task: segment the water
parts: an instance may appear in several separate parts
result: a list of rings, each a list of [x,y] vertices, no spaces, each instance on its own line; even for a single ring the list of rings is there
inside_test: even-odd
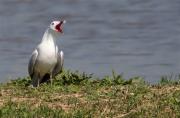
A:
[[[177,74],[180,72],[180,0],[101,0],[60,0],[62,1],[54,0],[53,1],[47,0],[1,0],[0,5],[0,81],[3,82],[19,77],[27,76],[27,65],[32,51],[40,41],[45,30],[49,24],[54,19],[63,18],[67,20],[67,23],[64,27],[64,35],[59,38],[58,43],[65,54],[65,68],[67,69],[83,71],[90,73],[94,73],[95,76],[99,76],[101,77],[105,75],[111,74],[112,69],[116,70],[119,73],[123,73],[126,78],[139,75],[145,77],[146,80],[153,83],[158,81],[162,75]]]

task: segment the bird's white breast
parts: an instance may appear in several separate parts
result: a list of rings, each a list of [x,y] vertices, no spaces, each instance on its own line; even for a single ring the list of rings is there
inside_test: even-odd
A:
[[[56,51],[54,44],[48,43],[43,43],[39,45],[38,48],[39,53],[37,61],[38,61],[38,69],[40,72],[45,74],[46,73],[50,73],[55,66],[57,62],[57,58]]]

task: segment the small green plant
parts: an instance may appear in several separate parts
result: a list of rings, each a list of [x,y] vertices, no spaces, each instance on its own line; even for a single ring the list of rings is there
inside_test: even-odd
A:
[[[171,85],[175,84],[179,84],[180,80],[180,75],[176,75],[170,74],[172,75],[166,75],[161,77],[160,84],[164,85],[171,84]]]

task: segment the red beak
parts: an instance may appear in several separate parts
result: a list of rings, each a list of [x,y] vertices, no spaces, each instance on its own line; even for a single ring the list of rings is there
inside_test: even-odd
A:
[[[61,27],[63,23],[63,21],[59,21],[61,22],[57,25],[55,26],[57,27],[55,27],[58,32],[63,33],[62,27]]]

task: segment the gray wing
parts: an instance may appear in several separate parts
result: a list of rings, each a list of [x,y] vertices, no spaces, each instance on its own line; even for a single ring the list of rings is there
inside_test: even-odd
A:
[[[62,71],[64,60],[64,55],[63,51],[62,51],[58,52],[57,56],[58,54],[57,59],[57,63],[54,69],[52,74],[54,78],[54,76],[55,76]]]
[[[37,60],[38,52],[37,50],[38,49],[34,50],[31,56],[28,66],[28,70],[29,74],[31,77],[32,78],[35,64]]]

